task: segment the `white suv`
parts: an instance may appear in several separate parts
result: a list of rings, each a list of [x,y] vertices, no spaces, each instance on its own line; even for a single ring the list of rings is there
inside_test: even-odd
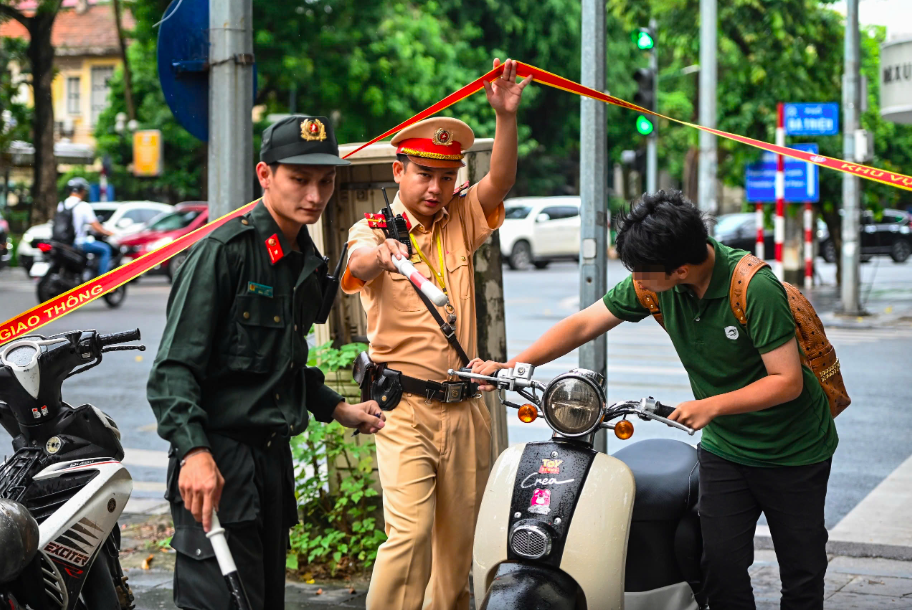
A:
[[[512,198],[505,201],[505,220],[500,232],[502,255],[512,269],[526,269],[532,266],[541,270],[554,260],[578,260],[580,252],[580,196],[567,196],[562,197],[526,197]]]
[[[173,209],[171,205],[148,201],[132,201],[130,202],[95,202],[90,204],[98,219],[106,229],[113,231],[118,238],[141,230],[152,219],[165,212],[169,212]],[[52,223],[49,222],[33,226],[24,233],[17,251],[17,258],[21,266],[28,272],[33,264],[41,260],[41,252],[31,245],[33,239],[45,240],[50,239],[52,230]]]

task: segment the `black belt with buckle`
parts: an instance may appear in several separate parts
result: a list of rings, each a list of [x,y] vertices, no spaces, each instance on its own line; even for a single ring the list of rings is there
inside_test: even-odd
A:
[[[461,402],[475,396],[478,392],[478,385],[474,383],[465,381],[457,381],[437,382],[409,377],[405,375],[400,375],[402,391],[424,397],[429,401],[436,400],[442,403],[454,403]]]

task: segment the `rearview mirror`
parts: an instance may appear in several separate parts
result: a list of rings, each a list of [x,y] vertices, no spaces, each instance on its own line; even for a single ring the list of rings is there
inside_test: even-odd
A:
[[[537,216],[536,221],[536,223],[540,223],[550,221],[551,219],[550,215],[546,213],[541,213]]]
[[[134,221],[129,218],[125,217],[117,220],[116,226],[121,229],[126,228],[134,224]]]

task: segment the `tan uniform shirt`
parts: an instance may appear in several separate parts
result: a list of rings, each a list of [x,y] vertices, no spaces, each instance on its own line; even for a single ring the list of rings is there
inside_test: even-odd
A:
[[[362,305],[367,314],[367,332],[372,360],[415,378],[443,381],[448,378],[446,371],[450,368],[458,369],[462,364],[456,352],[448,343],[436,322],[406,277],[398,273],[385,271],[366,284],[346,271],[341,283],[343,291],[350,294],[360,291]],[[431,229],[425,229],[406,209],[397,196],[392,204],[393,213],[405,215],[411,226],[410,231],[421,250],[437,269],[439,262],[436,234],[440,233],[444,252],[446,288],[457,317],[456,334],[459,342],[470,358],[476,357],[477,343],[473,254],[504,221],[503,202],[487,217],[477,196],[477,185],[473,185],[463,197],[458,195],[435,215]],[[351,228],[349,234],[349,253],[360,247],[376,247],[386,239],[382,230],[369,228],[367,219],[362,219]],[[434,273],[416,255],[411,259],[417,270],[437,285]],[[437,309],[445,321],[448,314],[444,308]]]

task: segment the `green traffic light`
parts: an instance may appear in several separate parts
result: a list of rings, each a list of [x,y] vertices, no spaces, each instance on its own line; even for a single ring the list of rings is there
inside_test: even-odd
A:
[[[652,133],[654,129],[653,123],[648,119],[645,116],[639,115],[636,122],[636,127],[638,132],[643,135],[648,135]]]
[[[641,30],[635,33],[637,47],[642,50],[648,50],[653,48],[655,43],[653,38],[649,31]]]

